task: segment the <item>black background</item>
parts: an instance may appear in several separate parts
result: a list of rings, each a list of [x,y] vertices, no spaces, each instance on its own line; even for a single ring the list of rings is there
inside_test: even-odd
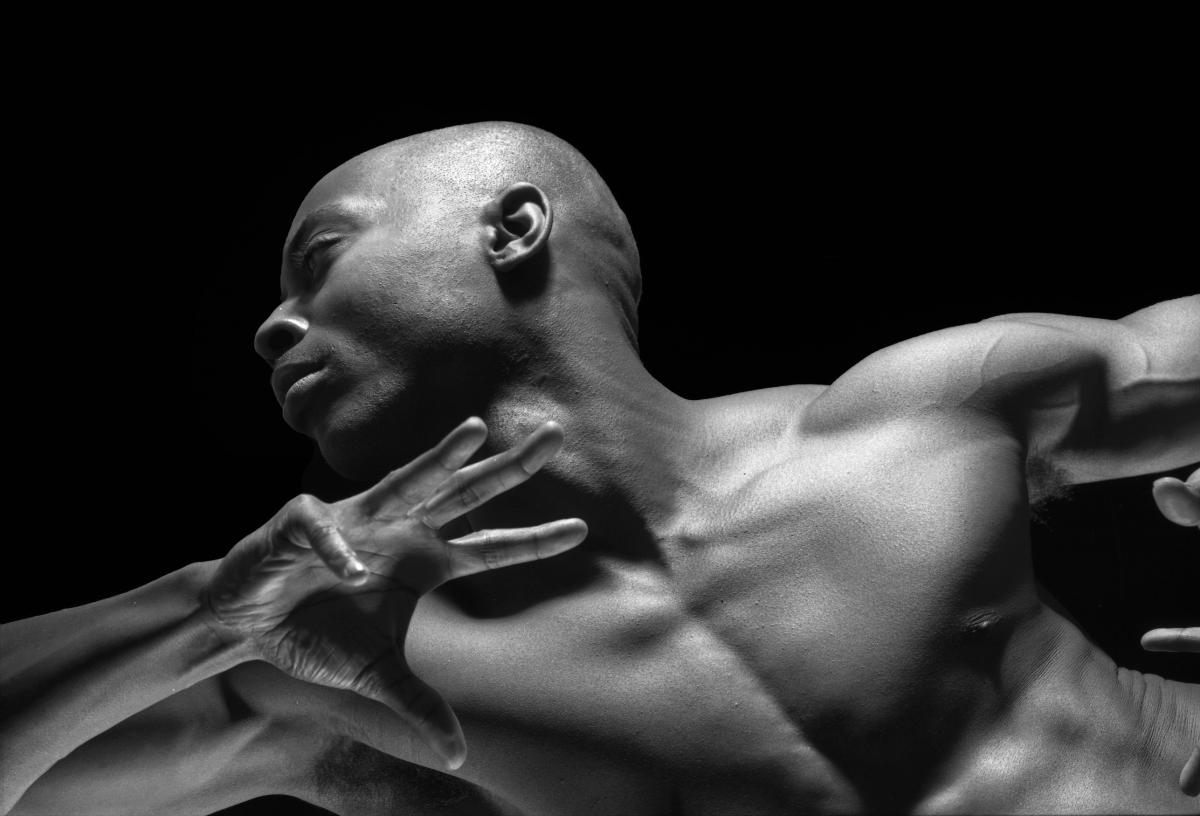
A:
[[[796,382],[826,382],[878,347],[921,333],[1010,311],[1044,311],[1114,318],[1159,300],[1197,292],[1194,215],[1198,134],[1187,109],[1182,61],[1151,48],[1133,57],[1003,53],[977,64],[876,64],[860,68],[850,59],[696,86],[672,77],[631,76],[580,85],[568,96],[467,87],[421,103],[402,91],[351,101],[332,92],[299,93],[294,80],[236,81],[188,76],[161,87],[143,73],[88,78],[24,104],[9,176],[10,350],[7,356],[12,528],[4,579],[7,620],[83,603],[136,586],[192,561],[217,558],[303,488],[332,499],[344,488],[314,459],[311,444],[285,427],[250,339],[278,299],[279,250],[295,207],[320,175],[358,152],[409,133],[466,121],[506,118],[544,127],[579,147],[608,181],[632,222],[643,260],[642,351],[649,370],[689,399]],[[1038,574],[1118,663],[1182,679],[1200,680],[1196,658],[1142,654],[1137,637],[1151,626],[1198,623],[1194,591],[1200,558],[1196,531],[1175,528],[1156,515],[1148,477],[1077,488],[1034,528]]]

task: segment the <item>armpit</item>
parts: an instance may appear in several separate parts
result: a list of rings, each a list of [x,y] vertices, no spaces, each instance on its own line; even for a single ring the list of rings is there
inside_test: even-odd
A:
[[[1047,508],[1055,502],[1068,498],[1071,492],[1069,476],[1064,470],[1055,466],[1045,457],[1033,452],[1026,458],[1025,473],[1031,518],[1036,522],[1045,524]]]

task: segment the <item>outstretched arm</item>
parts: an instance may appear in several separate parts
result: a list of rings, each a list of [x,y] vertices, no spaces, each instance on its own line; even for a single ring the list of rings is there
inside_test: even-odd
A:
[[[805,426],[817,432],[892,420],[901,415],[973,414],[983,422],[1002,423],[1005,432],[1023,444],[1027,455],[1053,467],[1056,477],[1068,483],[1084,483],[1161,472],[1200,461],[1200,294],[1162,302],[1115,321],[1047,314],[1011,314],[927,334],[878,351],[849,370],[806,409]]]
[[[1020,314],[997,317],[980,324],[1001,328],[1002,333],[991,341],[982,376],[994,393],[983,395],[1020,421],[1030,449],[1075,484],[1160,472],[1200,461],[1200,294],[1159,303],[1115,321],[1041,314]]]
[[[189,566],[136,590],[92,604],[3,625],[4,659],[0,663],[0,687],[3,691],[3,712],[0,718],[0,781],[0,813],[8,813],[33,781],[77,747],[134,714],[248,658],[245,648],[220,640],[205,623],[200,591],[217,562]],[[201,723],[220,710],[218,705],[207,705],[208,712],[196,711]]]
[[[1153,487],[1153,495],[1158,508],[1165,518],[1181,526],[1200,529],[1200,469],[1196,469],[1189,477],[1186,483],[1173,477],[1166,477],[1156,480]],[[1200,626],[1154,629],[1144,634],[1141,640],[1142,646],[1149,651],[1172,652],[1189,652],[1200,653]]]
[[[1189,477],[1186,483],[1172,477],[1165,477],[1156,481],[1153,487],[1154,500],[1165,518],[1182,526],[1200,528],[1200,469],[1196,469]],[[1200,653],[1200,627],[1157,628],[1144,634],[1141,640],[1143,647],[1151,651]],[[1180,773],[1179,784],[1181,791],[1190,796],[1200,796],[1200,745],[1191,752]]]
[[[545,424],[519,447],[463,469],[487,433],[481,420],[466,421],[432,450],[363,493],[332,505],[304,496],[286,505],[271,521],[241,541],[222,561],[192,566],[136,591],[95,604],[5,625],[5,659],[0,664],[4,704],[0,727],[0,812],[8,813],[39,776],[71,766],[69,754],[138,712],[175,701],[195,708],[195,718],[148,711],[135,723],[150,729],[144,737],[107,742],[131,750],[156,740],[166,749],[151,787],[180,793],[236,769],[228,759],[257,733],[233,734],[212,683],[196,684],[245,661],[265,660],[297,680],[332,687],[373,702],[376,719],[386,719],[395,732],[416,734],[449,764],[460,764],[466,749],[455,716],[438,694],[408,670],[401,646],[418,597],[451,578],[556,554],[579,544],[587,530],[580,519],[564,520],[526,529],[484,531],[448,541],[440,535],[441,526],[530,477],[557,451],[563,437],[556,426]],[[186,774],[170,774],[167,753],[191,756]],[[96,785],[122,765],[123,756],[107,756]],[[170,800],[173,813],[196,802]],[[79,773],[96,773],[86,762],[73,765]],[[147,810],[147,802],[138,798],[129,809]]]

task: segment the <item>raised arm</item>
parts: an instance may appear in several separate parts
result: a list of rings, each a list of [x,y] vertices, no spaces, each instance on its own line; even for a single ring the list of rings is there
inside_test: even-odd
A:
[[[156,739],[176,755],[193,753],[191,773],[169,774],[165,750],[161,776],[140,783],[171,803],[171,812],[193,812],[187,786],[202,786],[225,773],[238,773],[228,760],[240,737],[219,732],[233,724],[213,685],[192,693],[198,682],[249,660],[265,660],[299,681],[333,687],[374,702],[374,718],[398,733],[416,734],[451,765],[461,763],[466,748],[453,713],[438,694],[409,672],[401,646],[418,597],[450,578],[552,555],[579,544],[587,527],[578,519],[519,530],[485,531],[454,540],[443,539],[438,528],[498,494],[531,477],[559,449],[562,431],[547,423],[517,448],[462,468],[487,435],[481,420],[466,421],[435,448],[356,496],[331,505],[301,496],[244,539],[220,562],[192,566],[141,589],[88,606],[8,624],[3,631],[3,717],[0,719],[0,812],[8,813],[32,784],[52,767],[93,774],[87,763],[56,763],[131,716],[182,693],[184,707],[195,706],[191,724],[185,714],[151,717],[138,722],[151,728],[167,726],[178,730],[144,739],[110,740],[123,751]],[[18,809],[63,813],[64,805],[48,810],[44,797],[29,805],[21,800]],[[101,758],[107,769],[120,768],[122,757]],[[147,811],[144,798],[129,805],[130,810]],[[270,791],[246,782],[253,796]],[[96,773],[96,786],[112,771]]]
[[[1031,449],[1055,466],[1070,482],[1083,483],[1160,472],[1200,461],[1200,294],[1156,304],[1115,321],[1041,314],[1006,315],[985,321],[984,325],[1001,327],[1005,334],[998,338],[984,376],[995,384],[1001,404],[1023,420]]]
[[[1003,423],[1025,446],[1028,455],[1045,461],[1067,483],[1090,482],[1165,471],[1200,461],[1200,294],[1159,303],[1116,321],[1046,314],[1012,314],[928,334],[875,353],[848,371],[808,408],[805,424],[819,430],[887,420],[900,414],[965,410]]]
[[[136,590],[92,604],[3,625],[0,630],[4,654],[0,667],[3,708],[0,720],[0,813],[8,813],[36,779],[77,747],[134,714],[248,658],[246,649],[220,639],[205,623],[200,591],[217,562],[189,566]],[[198,713],[202,720],[210,720],[219,704]]]

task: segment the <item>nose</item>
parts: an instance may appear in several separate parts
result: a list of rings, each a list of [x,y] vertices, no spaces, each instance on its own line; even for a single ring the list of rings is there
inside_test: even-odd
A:
[[[278,307],[260,326],[256,332],[254,340],[255,351],[272,366],[285,353],[300,342],[308,331],[308,324],[305,319],[286,310],[284,304]]]

